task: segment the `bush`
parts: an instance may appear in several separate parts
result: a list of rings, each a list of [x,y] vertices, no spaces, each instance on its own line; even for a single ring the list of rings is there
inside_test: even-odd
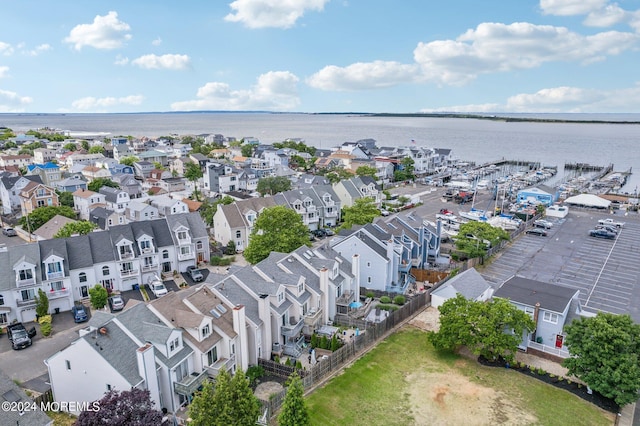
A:
[[[210,260],[212,266],[229,266],[235,259],[235,257],[230,257],[224,258],[217,256],[212,256]]]
[[[384,296],[380,297],[380,302],[384,304],[388,304],[391,303],[391,298],[387,296]]]
[[[42,325],[42,324],[47,323],[51,324],[52,322],[52,316],[50,315],[44,315],[46,316],[42,316],[38,319],[38,323]]]
[[[274,362],[279,363],[280,363],[280,357],[276,355],[274,358]]]
[[[392,311],[390,312],[396,311],[400,308],[396,305],[386,304],[378,304],[376,307],[380,308],[381,310]]]
[[[302,365],[301,361],[297,360],[295,364],[295,369],[301,370],[302,369]]]
[[[258,365],[254,365],[247,368],[246,374],[247,378],[252,386],[254,385],[257,379],[261,378],[264,374],[264,369],[263,367]]]
[[[292,365],[291,358],[287,358],[284,365],[286,366],[290,366]]]
[[[366,293],[366,297],[369,298],[373,298],[375,297],[375,293],[373,291],[369,291]]]
[[[405,296],[401,295],[398,295],[394,297],[393,302],[394,304],[399,305],[404,305],[404,304],[406,300]]]

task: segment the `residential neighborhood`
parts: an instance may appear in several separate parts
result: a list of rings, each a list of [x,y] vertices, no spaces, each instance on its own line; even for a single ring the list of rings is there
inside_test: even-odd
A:
[[[252,136],[238,140],[217,134],[199,136],[196,143],[178,144],[173,141],[115,137],[103,140],[30,141],[42,145],[30,155],[19,154],[18,138],[8,139],[17,146],[0,156],[0,191],[3,230],[13,229],[0,238],[0,287],[0,328],[16,323],[35,324],[42,331],[38,309],[44,293],[55,325],[61,316],[73,317],[80,305],[91,314],[70,331],[71,342],[40,360],[54,401],[96,401],[112,389],[146,389],[155,405],[184,420],[191,402],[206,380],[215,380],[223,370],[231,374],[285,359],[306,373],[321,364],[310,342],[318,335],[346,344],[389,320],[406,303],[412,310],[437,309],[459,295],[470,301],[485,303],[501,298],[533,319],[535,328],[523,334],[518,347],[523,353],[552,357],[559,362],[570,356],[564,328],[578,318],[592,318],[609,303],[598,305],[593,290],[519,268],[504,276],[482,265],[486,259],[506,259],[512,246],[542,244],[542,239],[523,231],[536,226],[533,220],[545,215],[550,221],[544,232],[564,232],[565,216],[555,214],[561,193],[537,181],[518,190],[516,178],[500,188],[474,188],[473,202],[493,204],[497,212],[499,194],[515,206],[508,217],[499,212],[491,224],[460,219],[442,205],[458,209],[444,184],[459,181],[462,168],[449,149],[418,147],[378,148],[372,139],[344,143],[330,150],[309,149],[300,139],[267,146]],[[304,243],[285,252],[271,251],[261,260],[249,264],[242,255],[252,243],[258,219],[277,206],[285,207],[302,225]],[[375,213],[353,226],[344,226],[345,214],[367,205]],[[124,306],[116,310],[106,301],[95,307],[95,288],[110,296],[121,296]],[[490,241],[474,223],[505,232],[505,240]],[[494,167],[464,169],[464,173],[497,173]],[[36,336],[33,345],[44,345],[44,337]],[[479,183],[480,175],[471,178],[469,185]],[[639,313],[615,308],[612,313]],[[457,234],[464,225],[473,231]],[[640,227],[637,221],[623,232]]]

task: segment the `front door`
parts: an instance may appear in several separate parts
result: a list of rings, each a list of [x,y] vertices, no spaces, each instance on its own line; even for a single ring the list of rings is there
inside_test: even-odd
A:
[[[558,348],[562,348],[564,336],[558,334],[557,336],[556,334],[556,338],[555,347]]]

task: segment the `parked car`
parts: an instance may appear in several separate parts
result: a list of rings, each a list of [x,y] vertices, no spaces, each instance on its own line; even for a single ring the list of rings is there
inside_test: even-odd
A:
[[[74,322],[79,323],[84,322],[88,320],[88,316],[85,308],[84,305],[76,303],[72,308],[72,312],[74,317]]]
[[[594,229],[589,231],[589,236],[599,238],[611,239],[615,239],[617,235],[615,232],[611,232],[603,229]]]
[[[123,298],[119,295],[114,295],[108,298],[109,305],[112,311],[119,311],[123,309],[125,305]]]
[[[157,298],[159,298],[167,294],[168,292],[165,286],[161,280],[157,279],[155,279],[149,283],[149,287],[151,291],[155,296]]]
[[[538,236],[545,236],[545,238],[548,234],[546,230],[539,228],[533,228],[526,231],[526,234]]]
[[[324,231],[326,236],[334,236],[335,234],[336,233],[332,230],[328,228],[325,228]]]
[[[313,230],[312,233],[316,238],[322,238],[326,236],[327,235],[324,229],[320,228],[319,229]]]
[[[204,277],[201,271],[194,265],[189,265],[187,268],[187,272],[191,278],[194,282],[198,282],[203,281]]]
[[[12,347],[15,350],[23,349],[32,345],[32,339],[35,335],[36,331],[35,327],[30,328],[32,329],[27,330],[22,323],[15,323],[7,326],[7,334],[10,341],[11,341]]]
[[[620,228],[624,227],[625,223],[617,221],[611,218],[605,218],[607,219],[602,219],[598,220],[598,224],[603,225],[608,225]]]
[[[620,229],[610,225],[604,225],[598,224],[600,225],[596,225],[594,229],[599,230],[597,229],[602,229],[613,233],[618,234],[618,233]]]
[[[533,225],[536,227],[542,228],[549,229],[553,226],[553,223],[549,221],[542,219],[538,219],[533,222]]]
[[[382,209],[381,211],[380,209],[380,214],[385,217],[390,215],[390,212],[386,210]]]
[[[12,237],[17,236],[17,232],[12,228],[4,228],[2,231],[3,235],[10,237]]]

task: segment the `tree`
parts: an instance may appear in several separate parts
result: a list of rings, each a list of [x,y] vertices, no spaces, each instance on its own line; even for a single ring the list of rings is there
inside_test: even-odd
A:
[[[253,155],[254,150],[254,146],[250,144],[243,144],[241,147],[241,155],[244,157],[252,157]]]
[[[353,177],[353,173],[341,167],[332,167],[334,168],[325,169],[320,171],[319,174],[325,176],[329,180],[331,184],[337,183],[344,179],[348,179]]]
[[[90,191],[98,192],[101,187],[105,186],[115,188],[120,188],[119,184],[107,178],[96,178],[89,183],[87,187]]]
[[[568,373],[581,379],[593,389],[606,397],[613,399],[618,405],[622,406],[637,401],[640,388],[640,325],[636,324],[628,314],[620,315],[598,312],[596,316],[588,318],[582,317],[565,326],[566,337],[565,342],[572,357],[563,360],[563,365],[568,369]]]
[[[272,195],[282,192],[287,191],[291,189],[291,181],[287,177],[281,176],[277,176],[273,177],[265,177],[258,180],[257,188],[256,190],[263,196],[267,194]]]
[[[259,215],[255,222],[254,228],[250,236],[249,244],[244,253],[246,260],[251,263],[254,264],[266,258],[273,251],[288,253],[305,244],[309,244],[308,228],[303,224],[302,219],[295,211],[283,206],[275,206],[266,209]]]
[[[209,380],[205,380],[200,391],[195,394],[189,406],[189,417],[191,420],[190,425],[199,426],[213,425],[216,418],[216,414],[214,407],[211,403],[214,397],[214,384]]]
[[[429,332],[428,338],[436,349],[454,351],[462,346],[466,346],[476,355],[480,355],[490,360],[495,360],[501,357],[507,361],[512,362],[525,331],[529,332],[535,329],[535,322],[523,311],[518,309],[506,299],[496,298],[488,302],[482,302],[470,300],[459,294],[455,298],[449,299],[439,308],[440,314],[440,328],[438,332]]]
[[[225,196],[213,202],[212,202],[207,199],[204,200],[199,210],[200,215],[207,226],[213,226],[213,217],[217,211],[218,206],[221,204],[227,205],[236,201],[229,196]]]
[[[400,163],[400,168],[394,172],[394,180],[399,181],[414,180],[415,178],[414,172],[415,168],[415,162],[412,158],[407,156],[402,159]]]
[[[75,143],[69,142],[63,146],[63,149],[69,151],[75,151],[77,150],[77,146]]]
[[[108,294],[107,290],[100,284],[96,284],[95,286],[89,289],[90,301],[92,306],[96,309],[101,309],[107,304]]]
[[[81,148],[86,151],[88,151],[90,149],[89,142],[86,140],[82,140],[80,143]]]
[[[236,254],[236,245],[234,241],[230,239],[226,247],[226,253],[224,254],[231,255]]]
[[[195,163],[189,163],[186,168],[184,175],[185,177],[194,184],[194,189],[193,193],[196,201],[199,201],[199,197],[197,185],[198,180],[203,177],[203,173],[199,165]]]
[[[304,398],[304,389],[302,381],[295,371],[290,377],[288,381],[287,391],[283,403],[278,419],[279,426],[305,426],[310,424],[310,420],[308,410]]]
[[[157,162],[153,162],[154,168],[158,170],[165,170],[165,168],[161,163],[156,161]]]
[[[124,157],[120,160],[120,164],[126,165],[132,167],[133,167],[133,164],[139,161],[139,158],[134,156],[126,156],[128,157]]]
[[[88,151],[89,154],[103,154],[105,150],[104,151],[104,147],[99,145],[95,145],[95,146],[90,147]]]
[[[46,316],[49,312],[49,300],[45,292],[40,288],[38,290],[38,294],[35,299],[36,299],[36,316],[39,318]]]
[[[364,225],[372,222],[374,218],[378,217],[380,215],[380,211],[376,206],[374,199],[370,197],[362,197],[355,200],[353,206],[343,208],[343,213],[342,217],[344,222],[341,228],[344,229],[349,229],[354,225]]]
[[[215,419],[204,424],[209,425],[224,426],[234,424],[233,411],[232,391],[231,386],[231,379],[230,375],[226,369],[223,369],[216,377],[214,393],[212,400],[209,401],[215,414]]]
[[[30,233],[38,229],[39,228],[55,216],[59,215],[74,219],[76,218],[76,215],[72,208],[67,206],[44,206],[35,209],[28,216],[23,216],[20,220],[20,225]]]
[[[73,196],[72,192],[66,191],[62,191],[56,190],[58,197],[59,204],[63,206],[67,206],[72,208],[74,207],[74,203]]]
[[[243,370],[238,370],[233,377],[231,381],[231,388],[232,416],[236,425],[242,425],[251,426],[255,425],[260,413],[260,405],[258,400],[254,395],[250,387],[249,382]]]
[[[507,232],[500,228],[494,227],[485,222],[477,221],[471,221],[461,225],[455,240],[456,248],[460,251],[466,254],[469,258],[482,257],[486,254],[487,249],[500,243],[500,241],[507,240],[510,238]]]
[[[150,399],[150,391],[146,389],[131,388],[131,390],[125,391],[109,390],[100,401],[94,402],[93,409],[81,412],[75,424],[77,426],[110,425],[121,425],[154,426],[160,425],[162,421],[162,412],[154,408],[155,403]]]
[[[75,222],[71,222],[66,224],[61,228],[58,231],[54,236],[54,238],[65,238],[69,237],[73,235],[85,235],[93,231],[98,226],[93,223],[88,221],[77,221]]]
[[[372,166],[364,165],[358,167],[355,172],[357,176],[369,176],[373,178],[373,179],[377,179],[377,169]]]

